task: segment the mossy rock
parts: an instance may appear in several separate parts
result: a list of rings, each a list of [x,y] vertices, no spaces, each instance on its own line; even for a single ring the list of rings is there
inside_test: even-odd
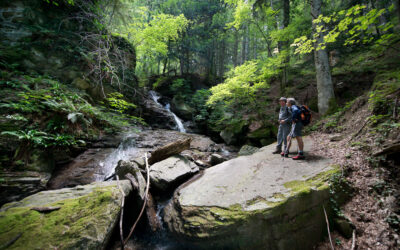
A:
[[[238,157],[205,170],[199,178],[187,183],[175,193],[174,197],[164,210],[164,220],[173,234],[198,248],[205,249],[246,249],[250,248],[261,249],[311,249],[326,236],[326,225],[323,208],[324,206],[329,216],[333,213],[330,203],[332,185],[337,184],[329,182],[332,176],[340,172],[340,168],[332,164],[331,160],[321,157],[313,158],[307,161],[282,161],[282,157],[271,154],[277,144],[272,144],[251,155]],[[313,141],[305,136],[305,151],[309,151],[313,146]]]
[[[103,182],[89,185],[50,191],[44,191],[28,197],[19,202],[5,204],[0,211],[0,246],[4,246],[10,243],[13,238],[17,240],[6,249],[24,249],[28,246],[32,249],[104,249],[110,238],[119,217],[122,194],[118,187],[116,182]],[[59,207],[59,209],[48,213],[42,213],[32,210],[33,207]],[[126,195],[130,193],[132,189],[129,181],[124,180],[119,182]]]

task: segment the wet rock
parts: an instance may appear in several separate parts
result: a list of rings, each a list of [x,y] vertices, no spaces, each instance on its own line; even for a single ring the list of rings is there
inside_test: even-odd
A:
[[[214,153],[215,154],[211,154],[210,160],[210,164],[213,166],[221,163],[227,160],[225,158],[218,154]]]
[[[116,149],[108,148],[97,148],[93,149],[89,149],[84,152],[77,157],[71,162],[64,166],[60,166],[55,172],[50,180],[48,184],[48,189],[57,189],[66,187],[70,187],[78,185],[83,185],[88,184],[100,179],[104,174],[101,172],[103,171],[102,162]]]
[[[164,210],[164,219],[170,231],[177,237],[187,243],[203,249],[312,249],[315,244],[324,238],[326,230],[326,224],[322,205],[326,208],[329,216],[332,211],[330,207],[329,178],[334,174],[340,171],[339,167],[332,166],[332,160],[322,158],[306,161],[286,161],[282,162],[281,157],[271,154],[276,145],[272,144],[251,155],[236,158],[207,169],[200,175],[183,184],[176,191],[172,200]],[[304,138],[306,151],[310,152],[313,142],[308,138]]]
[[[152,99],[149,98],[144,101],[145,105],[143,107],[143,112],[142,116],[147,123],[154,128],[156,128],[175,129],[176,125],[173,115],[166,110],[161,106],[152,100]]]
[[[193,163],[188,160],[182,156],[177,155],[168,158],[168,159],[158,162],[154,164],[150,167],[150,171],[151,185],[152,185],[161,190],[165,190],[174,186],[178,184],[199,171],[199,168]]]
[[[249,155],[253,154],[259,150],[259,148],[248,145],[243,145],[245,146],[242,146],[238,154],[239,154],[239,156]]]
[[[10,203],[3,206],[0,211],[0,228],[5,230],[0,230],[0,245],[3,246],[20,234],[20,236],[11,246],[16,249],[24,249],[28,246],[32,249],[105,249],[108,242],[119,219],[120,209],[120,205],[124,197],[117,186],[117,182],[101,182],[88,185],[49,191],[43,191],[28,197],[18,202]],[[130,182],[125,180],[119,182],[121,187],[127,196],[133,191]],[[31,210],[32,207],[60,207],[60,209],[42,214],[37,211]]]

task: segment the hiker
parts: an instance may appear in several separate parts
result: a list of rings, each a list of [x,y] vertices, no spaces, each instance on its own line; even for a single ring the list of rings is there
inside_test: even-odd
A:
[[[287,146],[287,137],[289,133],[290,132],[292,115],[291,116],[290,110],[286,105],[286,98],[282,96],[279,100],[280,108],[278,120],[279,124],[278,132],[277,137],[277,143],[276,150],[271,153],[276,154],[280,154],[282,151],[282,144],[284,144],[284,150]]]
[[[288,142],[288,144],[286,150],[280,154],[284,157],[289,157],[289,152],[291,145],[291,140],[292,138],[296,138],[298,145],[298,155],[292,158],[294,160],[300,160],[305,158],[304,156],[303,147],[304,149],[304,144],[302,138],[302,133],[303,125],[301,116],[301,112],[300,108],[296,105],[296,102],[294,98],[288,98],[286,104],[288,108],[290,108],[292,115],[292,125],[291,130],[287,138]]]

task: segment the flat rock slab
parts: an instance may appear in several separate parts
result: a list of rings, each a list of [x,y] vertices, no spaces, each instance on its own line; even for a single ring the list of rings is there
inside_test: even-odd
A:
[[[43,191],[25,198],[22,201],[5,204],[0,211],[0,246],[8,246],[8,249],[48,249],[104,249],[119,219],[120,207],[122,196],[116,182],[98,182],[88,185],[49,191]],[[132,190],[131,183],[127,180],[123,180],[119,183],[127,196]],[[43,213],[36,211],[42,209],[46,210],[46,207],[49,212]],[[59,208],[59,209],[52,211],[48,208]],[[37,210],[30,210],[34,208]]]
[[[163,190],[169,189],[175,185],[180,181],[186,181],[184,180],[199,171],[199,167],[195,164],[188,160],[184,156],[176,155],[154,164],[150,168],[150,172],[151,184],[157,188]]]
[[[271,154],[275,147],[273,144],[262,148],[257,152],[251,155],[238,157],[210,168],[181,186],[175,193],[173,200],[165,209],[164,219],[169,229],[179,237],[195,244],[200,247],[234,248],[232,249],[252,247],[267,249],[305,249],[310,248],[323,237],[325,224],[322,205],[328,207],[329,195],[329,185],[327,181],[331,175],[339,171],[337,167],[331,166],[331,160],[313,155],[308,155],[307,160],[295,161],[289,158],[282,160],[281,156]],[[311,139],[305,138],[306,152],[311,152],[313,143]]]

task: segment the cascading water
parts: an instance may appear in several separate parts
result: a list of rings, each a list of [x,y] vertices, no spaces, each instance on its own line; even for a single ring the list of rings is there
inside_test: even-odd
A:
[[[98,181],[103,180],[110,176],[114,173],[116,167],[119,161],[125,159],[129,159],[133,157],[137,154],[138,150],[135,146],[135,138],[134,134],[130,133],[128,134],[127,134],[119,145],[117,149],[115,149],[110,155],[109,154],[105,160],[99,163],[102,168],[102,174],[97,177]]]
[[[170,108],[170,104],[168,103],[164,106],[160,103],[158,101],[160,98],[159,94],[157,92],[153,91],[149,91],[149,93],[154,102],[158,103],[156,104],[164,108],[169,113],[173,116],[178,129],[181,132],[186,133],[186,130],[183,124],[181,119],[180,118],[176,116],[176,114],[171,111]]]

